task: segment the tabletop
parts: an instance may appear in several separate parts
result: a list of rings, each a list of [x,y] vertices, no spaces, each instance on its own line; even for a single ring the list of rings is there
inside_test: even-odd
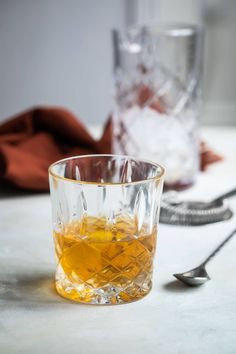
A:
[[[51,218],[50,199],[48,194],[34,195],[2,195],[0,199],[0,354],[35,354],[42,353],[75,354],[125,354],[157,353],[164,354],[194,354],[198,353],[217,354],[236,354],[236,283],[235,279],[236,261],[236,237],[232,239],[210,263],[207,268],[212,280],[198,288],[187,287],[174,279],[173,273],[185,271],[199,264],[221,240],[227,236],[236,225],[236,217],[221,223],[195,227],[183,227],[160,225],[154,275],[154,284],[151,293],[141,300],[130,304],[111,306],[82,305],[65,300],[56,294],[53,285],[55,266],[51,233]],[[190,189],[182,193],[183,197],[188,197],[208,200],[235,186],[236,166],[236,128],[204,127],[202,136],[215,150],[224,156],[224,160],[210,166],[206,172],[200,174],[196,184]],[[231,208],[236,212],[236,198],[230,200]]]

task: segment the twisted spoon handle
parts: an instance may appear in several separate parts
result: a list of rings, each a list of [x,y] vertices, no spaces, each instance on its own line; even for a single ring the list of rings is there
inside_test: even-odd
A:
[[[234,229],[230,234],[229,236],[225,238],[223,242],[219,244],[217,248],[213,251],[201,265],[204,266],[214,257],[227,242],[233,237],[236,232],[236,229]]]

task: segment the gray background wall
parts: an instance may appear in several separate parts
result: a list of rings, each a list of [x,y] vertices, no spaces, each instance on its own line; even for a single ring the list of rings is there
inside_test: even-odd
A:
[[[34,105],[59,105],[69,108],[87,124],[98,124],[105,120],[111,108],[112,80],[112,53],[110,32],[113,27],[121,28],[134,23],[145,23],[149,21],[183,21],[204,23],[206,34],[204,68],[205,73],[204,90],[205,107],[202,120],[206,123],[236,124],[236,77],[235,73],[236,53],[236,0],[177,0],[39,0],[0,0],[0,121],[18,112]]]
[[[124,23],[124,2],[119,0],[38,0],[1,0],[0,7],[0,120],[21,110],[38,104],[61,105],[69,108],[85,121],[95,123],[105,119],[110,107],[110,99],[112,88],[112,76],[111,27],[122,27]]]

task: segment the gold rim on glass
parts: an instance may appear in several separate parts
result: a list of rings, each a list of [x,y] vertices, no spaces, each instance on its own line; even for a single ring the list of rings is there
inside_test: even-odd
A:
[[[161,180],[161,179],[164,175],[165,171],[164,167],[159,164],[152,161],[146,159],[142,159],[127,155],[107,154],[89,154],[85,155],[79,155],[66,158],[57,161],[50,165],[48,169],[49,175],[53,177],[58,180],[61,180],[78,184],[87,184],[99,186],[110,185],[129,185],[145,183],[156,180]],[[140,162],[146,163],[159,168],[160,169],[160,173],[158,175],[142,180],[127,182],[96,182],[86,181],[76,180],[60,176],[52,171],[53,167],[59,164],[69,160],[87,158],[89,157],[103,157],[124,158]]]

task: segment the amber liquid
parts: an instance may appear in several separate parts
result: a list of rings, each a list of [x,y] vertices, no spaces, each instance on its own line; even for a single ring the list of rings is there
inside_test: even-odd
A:
[[[71,222],[65,226],[63,231],[59,232],[54,232],[54,238],[58,263],[58,268],[56,276],[56,287],[59,294],[74,301],[99,304],[113,304],[133,301],[143,297],[150,291],[152,284],[152,279],[153,259],[155,251],[156,239],[156,231],[155,227],[152,233],[148,233],[145,226],[138,232],[137,222],[128,217],[125,216],[116,218],[111,225],[106,218],[102,218],[86,217],[78,221]]]

